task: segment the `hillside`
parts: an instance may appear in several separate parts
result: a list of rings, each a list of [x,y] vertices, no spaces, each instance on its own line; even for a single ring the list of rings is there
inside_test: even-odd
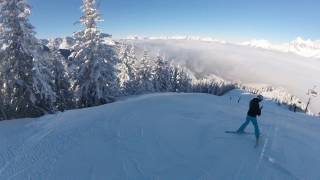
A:
[[[0,179],[7,180],[31,179],[62,180],[72,179],[83,180],[91,179],[95,180],[104,179],[117,180],[134,179],[141,180],[162,179],[166,180],[173,179],[193,180],[198,179],[244,179],[248,180],[293,179],[320,179],[317,166],[320,162],[319,154],[320,150],[320,120],[316,118],[290,112],[270,101],[265,101],[263,115],[259,121],[262,134],[262,141],[260,147],[254,148],[254,137],[250,135],[239,135],[225,134],[224,130],[234,130],[243,122],[251,95],[235,90],[221,97],[203,94],[157,94],[141,96],[98,107],[64,112],[35,119],[26,119],[0,122]],[[240,103],[236,103],[240,95],[242,97]],[[252,126],[247,131],[252,132]]]

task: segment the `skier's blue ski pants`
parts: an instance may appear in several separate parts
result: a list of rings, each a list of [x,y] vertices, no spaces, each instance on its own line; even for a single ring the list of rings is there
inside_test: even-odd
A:
[[[258,139],[260,136],[260,131],[258,126],[257,119],[256,117],[247,116],[246,119],[246,120],[241,126],[238,130],[237,132],[244,132],[245,128],[247,127],[250,122],[251,121],[254,127],[255,133],[256,138]]]

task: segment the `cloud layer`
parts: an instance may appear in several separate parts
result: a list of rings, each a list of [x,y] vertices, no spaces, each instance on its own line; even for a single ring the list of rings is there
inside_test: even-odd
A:
[[[167,39],[163,40],[157,39],[140,39],[131,41],[140,49],[147,49],[156,54],[160,53],[165,55],[169,58],[186,65],[200,76],[211,74],[217,75],[227,80],[238,81],[243,83],[258,84],[269,84],[273,86],[286,88],[291,93],[307,102],[306,92],[315,85],[320,86],[320,59],[303,57],[292,53],[283,52],[279,50],[275,50],[265,47],[254,48],[247,44],[245,45],[233,44],[225,42],[211,41],[176,39]],[[319,97],[312,102],[312,112],[320,112],[320,99]]]

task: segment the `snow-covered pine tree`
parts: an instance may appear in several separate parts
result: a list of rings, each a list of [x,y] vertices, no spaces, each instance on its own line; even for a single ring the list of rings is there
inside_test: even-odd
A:
[[[231,82],[228,82],[214,76],[212,77],[208,76],[201,79],[195,79],[192,83],[192,90],[193,92],[202,93],[206,93],[220,96],[231,90],[236,88],[236,84]]]
[[[0,0],[0,23],[2,27],[2,32],[0,35],[1,42],[5,44],[1,53],[0,67],[1,91],[2,107],[1,116],[5,118],[35,117],[54,111],[53,103],[55,100],[55,94],[52,88],[52,75],[42,54],[43,48],[38,42],[34,35],[35,33],[28,19],[31,13],[31,9],[25,0]]]
[[[178,92],[190,92],[192,84],[192,81],[188,74],[186,70],[179,65],[174,65],[172,68],[172,87],[173,91]]]
[[[70,58],[73,62],[73,67],[74,69],[72,74],[73,80],[72,88],[75,95],[75,102],[79,108],[83,107],[87,107],[104,104],[113,101],[113,97],[118,94],[118,86],[116,65],[118,61],[114,47],[104,44],[100,31],[97,26],[98,22],[102,22],[101,16],[96,7],[96,0],[83,0],[82,10],[84,14],[79,21],[85,26],[85,29],[75,34],[75,37],[77,41],[73,48],[74,52],[70,56]]]
[[[143,56],[138,65],[137,72],[137,80],[139,84],[139,92],[140,94],[154,92],[154,88],[153,84],[154,74],[153,70],[154,64],[152,60],[149,55],[149,53],[146,49],[143,54]]]
[[[179,67],[181,66],[177,65],[173,65],[175,66],[172,66],[170,70],[171,70],[171,77],[172,75],[171,79],[172,91],[175,92],[181,92],[179,88],[178,87],[179,81],[179,77],[178,72],[179,74]]]
[[[63,111],[67,109],[71,109],[75,107],[72,101],[73,94],[70,90],[70,76],[68,68],[68,63],[67,63],[65,58],[61,55],[61,53],[58,48],[53,47],[51,50],[52,51],[52,55],[50,58],[50,60],[52,64],[52,71],[54,79],[54,88],[57,97],[55,105],[56,107],[59,111]]]
[[[129,46],[128,44],[123,43],[120,48],[119,56],[120,62],[119,69],[119,73],[118,77],[122,94],[127,95],[132,95],[136,94],[139,87],[137,86],[139,85],[137,79],[137,59],[135,55],[134,45]]]
[[[159,55],[156,59],[155,62],[154,73],[154,87],[155,91],[160,92],[168,92],[172,91],[172,83],[171,85],[172,79],[171,81],[172,76],[170,63],[165,59]]]

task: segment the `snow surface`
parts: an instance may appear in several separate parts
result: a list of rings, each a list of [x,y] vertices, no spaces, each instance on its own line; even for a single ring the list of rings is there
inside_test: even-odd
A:
[[[291,112],[270,101],[264,102],[263,116],[259,120],[262,136],[260,147],[254,148],[254,137],[250,135],[235,135],[223,133],[227,130],[235,130],[244,121],[249,101],[252,96],[236,90],[221,97],[203,94],[156,94],[137,97],[98,107],[64,112],[35,119],[26,119],[0,122],[0,179],[7,180],[33,179],[60,180],[75,179],[79,180],[98,179],[120,180],[131,179],[143,180],[162,179],[166,180],[225,179],[265,180],[276,179],[302,179],[315,180],[320,179],[318,167],[320,163],[320,122],[317,118]],[[240,103],[236,103],[240,95],[242,97]],[[247,131],[253,132],[251,125]]]
[[[204,75],[213,74],[230,81],[239,81],[244,84],[265,84],[280,88],[286,89],[289,93],[294,95],[303,100],[306,105],[308,98],[307,91],[317,85],[319,92],[320,82],[320,60],[313,58],[307,58],[292,54],[267,50],[260,48],[254,48],[247,46],[216,42],[207,42],[195,40],[130,40],[138,49],[142,50],[146,49],[156,54],[160,53],[168,58],[185,65],[195,73]],[[316,114],[320,111],[320,96],[311,101],[311,111]]]

